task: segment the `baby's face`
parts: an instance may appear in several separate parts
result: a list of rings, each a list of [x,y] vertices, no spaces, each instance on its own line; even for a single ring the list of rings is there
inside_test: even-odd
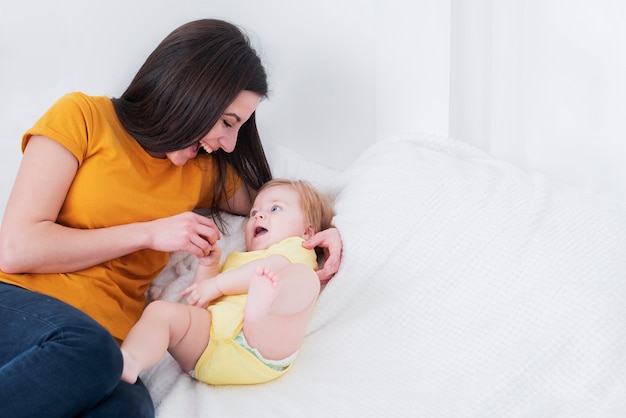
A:
[[[245,228],[245,236],[246,250],[251,251],[264,249],[289,237],[297,236],[308,239],[310,234],[307,222],[301,207],[299,195],[294,188],[288,185],[276,185],[263,190],[257,196],[250,212],[250,216]]]

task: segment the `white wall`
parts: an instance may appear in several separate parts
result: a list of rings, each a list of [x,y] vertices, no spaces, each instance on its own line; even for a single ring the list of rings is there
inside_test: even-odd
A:
[[[493,136],[499,139],[493,154],[512,160],[529,169],[542,171],[552,177],[574,185],[626,200],[626,25],[626,2],[619,0],[506,0],[506,4],[494,0],[494,15],[498,23],[494,35],[497,65],[510,67],[516,64],[516,70],[501,71],[497,86],[518,85],[518,95],[496,90],[494,97],[494,115]],[[504,60],[503,51],[507,51],[508,63]]]
[[[56,99],[67,92],[77,90],[96,95],[118,96],[156,44],[173,29],[186,21],[206,17],[218,17],[235,22],[247,30],[264,61],[270,79],[271,97],[259,106],[258,119],[263,140],[287,145],[313,160],[335,168],[345,167],[378,137],[398,131],[424,131],[447,134],[448,1],[435,0],[415,2],[396,0],[318,0],[311,2],[284,0],[204,0],[118,0],[98,1],[68,0],[0,0],[0,215],[3,211],[19,162],[21,136]],[[406,54],[407,42],[413,53]]]
[[[540,171],[557,180],[626,201],[626,47],[626,2],[618,0],[508,0],[451,0],[451,92],[450,135],[477,145],[499,158],[507,160],[527,170]]]

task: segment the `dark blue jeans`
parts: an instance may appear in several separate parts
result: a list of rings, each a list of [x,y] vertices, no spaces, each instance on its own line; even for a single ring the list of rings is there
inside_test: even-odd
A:
[[[139,381],[134,386],[120,381],[123,360],[117,343],[105,329],[81,311],[54,298],[0,282],[0,416],[7,417],[111,417],[154,417],[154,407],[146,387]]]

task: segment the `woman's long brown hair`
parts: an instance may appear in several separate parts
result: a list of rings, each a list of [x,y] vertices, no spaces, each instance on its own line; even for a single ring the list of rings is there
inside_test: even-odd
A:
[[[225,110],[242,90],[252,91],[267,98],[268,89],[266,73],[261,61],[244,33],[233,24],[217,19],[202,19],[182,25],[167,36],[149,56],[123,94],[118,98],[112,99],[116,113],[124,127],[146,151],[163,153],[183,149],[191,145],[207,134],[220,119]],[[271,171],[264,152],[253,114],[240,128],[235,151],[229,154],[220,150],[211,154],[218,166],[218,175],[211,206],[214,215],[221,221],[217,207],[226,200],[226,170],[228,165],[232,166],[248,187],[255,190],[271,178]]]

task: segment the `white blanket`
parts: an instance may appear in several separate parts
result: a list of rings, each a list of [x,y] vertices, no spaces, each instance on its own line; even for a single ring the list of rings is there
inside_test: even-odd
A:
[[[594,417],[626,416],[626,206],[557,184],[537,174],[529,174],[455,140],[426,136],[407,136],[373,144],[349,169],[339,173],[298,160],[292,164],[273,154],[274,175],[306,178],[322,189],[337,193],[335,222],[342,235],[344,249],[341,270],[322,292],[297,361],[284,378],[256,386],[211,387],[188,378],[169,356],[142,376],[154,397],[158,417],[168,418],[209,416],[304,417]],[[186,254],[176,254],[151,288],[151,296],[176,300],[179,292],[191,279],[196,260]],[[222,240],[226,250],[242,249],[241,219],[232,217],[231,236]]]

